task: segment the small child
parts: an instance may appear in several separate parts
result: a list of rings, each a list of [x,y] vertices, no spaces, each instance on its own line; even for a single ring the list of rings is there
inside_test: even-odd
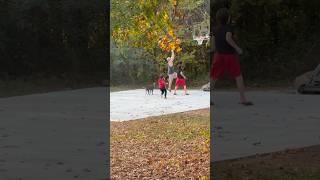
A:
[[[158,80],[158,84],[159,88],[161,91],[161,97],[163,97],[163,94],[165,99],[168,97],[166,97],[167,95],[166,85],[165,81],[165,77],[162,75],[161,74]]]
[[[184,75],[182,71],[182,67],[183,66],[179,65],[177,74],[176,83],[175,89],[174,91],[174,95],[177,95],[176,92],[179,87],[182,86],[184,87],[184,95],[190,95],[187,92],[187,88],[185,80],[187,79],[185,75]]]

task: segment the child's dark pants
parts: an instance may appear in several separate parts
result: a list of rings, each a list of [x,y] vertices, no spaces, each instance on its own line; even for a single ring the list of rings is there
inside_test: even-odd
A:
[[[164,94],[165,99],[167,95],[167,91],[166,88],[159,89],[161,90],[161,96]]]

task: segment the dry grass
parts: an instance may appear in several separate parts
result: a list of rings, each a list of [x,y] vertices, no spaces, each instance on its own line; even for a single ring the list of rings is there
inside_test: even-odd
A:
[[[213,164],[213,169],[214,175],[212,179],[227,180],[320,180],[320,145],[316,146],[304,148],[288,150],[279,152],[271,153],[249,157],[234,160],[230,160],[218,162]]]
[[[191,179],[204,179],[209,176],[209,162],[210,146],[209,142],[210,138],[209,119],[209,109],[194,111],[158,117],[147,118],[142,120],[138,120],[122,122],[111,122],[111,179]]]

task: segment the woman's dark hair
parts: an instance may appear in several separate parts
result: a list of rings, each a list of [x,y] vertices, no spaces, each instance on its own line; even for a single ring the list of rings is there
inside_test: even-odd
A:
[[[216,14],[216,19],[219,25],[226,25],[228,22],[229,16],[230,16],[227,8],[222,8],[218,10]]]
[[[177,77],[181,79],[183,78],[182,74],[181,76],[182,68],[183,70],[182,64],[178,66]]]

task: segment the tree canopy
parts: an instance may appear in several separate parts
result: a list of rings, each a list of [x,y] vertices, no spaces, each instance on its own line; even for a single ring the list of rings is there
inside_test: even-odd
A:
[[[116,78],[118,74],[122,74],[121,70],[121,66],[125,66],[129,74],[135,74],[132,79],[140,79],[143,77],[149,77],[146,79],[153,79],[157,74],[165,71],[166,58],[169,54],[170,50],[175,50],[177,59],[176,63],[181,62],[190,68],[190,76],[198,74],[204,74],[209,63],[205,61],[205,54],[207,47],[202,46],[198,48],[196,43],[192,38],[193,24],[205,21],[209,19],[208,6],[209,0],[137,0],[127,1],[111,0],[111,9],[110,14],[111,26],[110,26],[113,49],[111,52],[111,76]],[[133,70],[132,66],[139,67]]]
[[[0,65],[1,78],[15,78],[33,76],[55,76],[64,77],[80,75],[93,74],[97,72],[106,72],[106,54],[105,44],[106,30],[104,3],[99,1],[93,2],[82,0],[57,0],[53,1],[49,0],[0,0],[0,55],[1,67]]]
[[[140,0],[126,1],[122,2],[117,0],[111,0],[111,25],[112,37],[117,45],[118,46],[122,46],[126,45],[132,47],[137,47],[147,49],[157,48],[160,37],[168,33],[171,34],[175,34],[184,41],[190,41],[192,40],[187,32],[192,24],[188,23],[192,18],[191,17],[200,9],[205,5],[205,0],[156,0],[152,1],[146,0]],[[201,21],[204,15],[203,13],[197,21]],[[199,12],[206,13],[206,11],[201,11]]]
[[[257,1],[253,0],[216,0],[211,3],[211,16],[214,17],[218,9],[222,7],[226,7],[230,10],[236,35],[240,46],[244,49],[244,53],[241,57],[241,62],[243,69],[244,76],[252,81],[267,80],[278,81],[287,80],[292,81],[298,75],[302,73],[313,69],[319,63],[318,54],[320,48],[320,44],[319,40],[320,36],[319,32],[320,28],[320,1],[314,0],[305,1],[299,0],[261,0]],[[212,27],[215,27],[215,18],[212,18]]]

